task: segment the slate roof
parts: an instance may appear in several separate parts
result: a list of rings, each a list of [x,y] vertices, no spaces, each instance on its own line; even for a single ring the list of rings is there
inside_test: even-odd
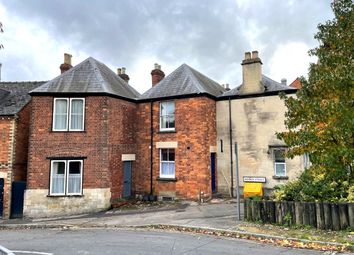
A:
[[[264,75],[262,75],[262,80],[261,82],[265,88],[265,90],[263,93],[279,91],[292,90],[295,92],[296,92],[296,88],[290,87],[286,85],[279,83]],[[224,93],[221,97],[227,96],[242,95],[239,90],[242,85],[239,86],[231,90]]]
[[[81,94],[86,93],[101,93],[114,95],[129,99],[137,99],[140,95],[137,91],[122,79],[104,64],[91,57],[90,57],[52,80],[33,90],[30,92],[34,94],[70,93],[77,93]]]
[[[220,85],[214,81],[192,68],[186,64],[182,64],[182,65],[158,83],[143,94],[141,96],[139,99],[150,99],[167,97],[187,95],[200,94],[204,93],[216,97],[222,94],[226,90]]]
[[[39,81],[37,82],[0,82],[0,115],[14,115],[17,113],[29,102],[31,98],[28,92],[36,88],[45,83],[45,81]]]

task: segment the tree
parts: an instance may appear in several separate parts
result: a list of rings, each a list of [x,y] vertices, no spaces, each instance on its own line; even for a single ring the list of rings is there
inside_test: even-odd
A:
[[[354,5],[352,0],[335,0],[331,5],[334,15],[334,19],[318,25],[318,31],[315,37],[319,42],[319,46],[311,50],[309,54],[318,58],[317,63],[310,64],[308,79],[301,77],[302,87],[297,93],[297,97],[288,97],[282,96],[288,109],[285,124],[288,131],[278,134],[278,138],[283,139],[290,148],[286,155],[291,158],[297,155],[309,154],[312,165],[300,176],[298,180],[289,184],[282,189],[283,195],[289,199],[316,200],[349,200],[354,199],[354,175],[353,171],[354,153],[354,139],[353,135],[354,127],[354,39]]]
[[[1,22],[0,23],[0,33],[1,33],[5,32],[3,30],[3,26]],[[0,49],[4,47],[3,46],[0,42]]]

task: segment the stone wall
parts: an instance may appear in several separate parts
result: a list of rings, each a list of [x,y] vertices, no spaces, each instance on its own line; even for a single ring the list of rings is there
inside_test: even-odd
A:
[[[100,211],[105,210],[109,208],[111,204],[110,203],[111,194],[109,188],[99,188],[95,189],[83,189],[84,196],[56,197],[52,196],[48,196],[48,189],[30,189],[25,191],[24,217],[33,218],[47,217],[67,215],[76,214],[88,213]]]
[[[284,183],[288,180],[295,179],[304,168],[302,157],[296,157],[292,160],[286,159],[287,178],[283,179],[274,179],[274,166],[271,146],[284,146],[285,144],[276,138],[276,133],[285,130],[284,124],[286,108],[282,100],[277,96],[265,96],[263,97],[257,97],[231,100],[232,118],[232,136],[233,144],[232,148],[233,164],[234,184],[236,184],[236,171],[235,148],[234,143],[237,142],[239,159],[238,162],[240,174],[240,186],[243,187],[243,176],[259,176],[266,177],[267,182],[263,185],[267,189],[272,189],[275,185]],[[217,152],[218,166],[218,183],[220,192],[226,194],[230,194],[231,183],[229,129],[229,100],[217,101],[217,134],[218,148]],[[222,153],[221,150],[221,139],[223,144]]]

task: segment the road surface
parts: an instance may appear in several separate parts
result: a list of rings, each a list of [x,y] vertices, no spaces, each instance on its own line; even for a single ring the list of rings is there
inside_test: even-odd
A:
[[[237,255],[300,255],[324,254],[323,252],[311,250],[296,249],[272,246],[250,241],[238,239],[232,239],[209,236],[169,232],[165,232],[134,230],[107,228],[90,228],[88,229],[44,229],[22,230],[0,230],[0,245],[14,251],[15,255],[26,254],[57,255],[82,254],[88,255],[95,254],[129,255],[133,254],[156,255],[195,255],[199,254],[206,255],[228,255],[232,254]]]

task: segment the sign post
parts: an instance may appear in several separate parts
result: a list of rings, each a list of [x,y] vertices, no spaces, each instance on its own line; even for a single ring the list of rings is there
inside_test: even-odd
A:
[[[235,142],[235,148],[236,164],[236,184],[237,200],[237,219],[240,220],[241,220],[240,205],[240,199],[239,182],[239,170],[238,155],[238,151],[237,142]]]

